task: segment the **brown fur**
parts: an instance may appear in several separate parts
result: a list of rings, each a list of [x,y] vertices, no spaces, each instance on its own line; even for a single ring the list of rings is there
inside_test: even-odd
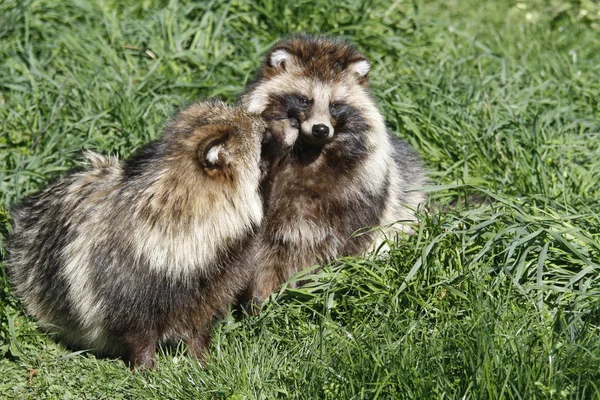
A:
[[[272,137],[261,118],[217,102],[204,102],[192,105],[178,113],[165,129],[162,137],[144,148],[124,163],[92,153],[87,154],[92,166],[88,170],[68,174],[35,195],[29,197],[11,211],[16,226],[8,242],[8,270],[10,279],[29,312],[44,323],[53,325],[64,342],[73,347],[91,349],[100,354],[126,357],[133,365],[154,366],[155,348],[159,340],[185,340],[195,357],[202,357],[209,345],[211,319],[222,316],[249,279],[248,271],[238,260],[261,221],[263,210],[259,185],[264,173],[260,168],[263,143]]]
[[[276,45],[269,51],[268,60],[270,55],[280,50],[284,50],[296,56],[297,63],[297,67],[301,69],[303,74],[324,81],[331,81],[338,80],[340,76],[344,74],[348,66],[360,61],[368,61],[365,56],[357,52],[353,46],[337,41],[322,42],[315,46],[315,41],[310,40],[292,40],[282,42]],[[273,78],[281,72],[278,67],[265,63],[261,72],[262,77],[267,80]],[[367,83],[367,75],[358,78],[358,83],[362,85]],[[284,68],[290,67],[285,65]]]
[[[299,133],[291,155],[280,161],[273,173],[266,199],[266,212],[259,233],[252,243],[249,263],[257,267],[252,282],[245,294],[244,301],[261,300],[297,272],[317,264],[327,263],[340,256],[358,255],[381,244],[387,239],[394,239],[397,232],[409,230],[403,224],[415,220],[414,211],[425,197],[417,190],[425,182],[425,175],[418,157],[405,142],[387,132],[383,118],[369,90],[367,79],[370,65],[366,57],[349,44],[340,40],[305,35],[282,41],[270,50],[255,79],[241,97],[241,103],[248,111],[260,113],[266,120],[287,118],[296,121]],[[368,228],[385,227],[377,231]]]

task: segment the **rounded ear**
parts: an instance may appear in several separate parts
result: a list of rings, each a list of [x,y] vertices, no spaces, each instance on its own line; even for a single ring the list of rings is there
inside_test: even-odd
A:
[[[229,153],[226,144],[227,141],[231,132],[231,127],[224,125],[210,125],[199,128],[206,134],[206,139],[200,143],[197,152],[198,160],[202,166],[211,169],[220,169],[229,163]]]
[[[209,147],[206,152],[204,158],[205,164],[209,167],[215,167],[219,166],[222,162],[223,156],[224,147],[222,143],[219,143]]]
[[[365,59],[360,59],[356,61],[353,61],[350,65],[349,63],[348,69],[354,73],[358,78],[361,81],[365,81],[367,78],[368,73],[370,70],[370,63]]]
[[[271,67],[280,70],[284,71],[291,63],[293,59],[293,55],[287,50],[283,48],[279,48],[272,50],[268,57],[267,63]]]

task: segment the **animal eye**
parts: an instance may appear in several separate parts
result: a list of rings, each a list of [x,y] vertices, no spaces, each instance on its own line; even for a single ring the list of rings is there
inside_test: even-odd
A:
[[[308,105],[310,102],[308,98],[304,96],[298,96],[297,98],[299,103],[304,106]]]
[[[333,102],[335,103],[331,103],[329,107],[331,113],[333,114],[337,113],[341,111],[343,107],[343,104],[341,103]]]

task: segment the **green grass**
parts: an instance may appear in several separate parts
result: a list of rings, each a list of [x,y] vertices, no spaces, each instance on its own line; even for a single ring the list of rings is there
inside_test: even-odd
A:
[[[417,234],[394,244],[388,256],[342,260],[311,276],[308,286],[275,294],[260,316],[237,321],[230,318],[215,327],[211,359],[201,367],[180,349],[162,349],[157,369],[133,375],[121,361],[68,352],[41,331],[13,295],[0,266],[0,398],[60,399],[217,398],[382,398],[600,398],[600,51],[600,4],[589,0],[474,1],[370,1],[310,1],[240,0],[187,3],[150,1],[137,2],[58,0],[22,1],[6,0],[0,3],[0,258],[5,259],[2,238],[10,231],[9,206],[78,163],[83,148],[127,156],[157,135],[175,108],[205,96],[234,101],[272,44],[292,31],[343,35],[359,46],[372,61],[371,85],[391,129],[412,143],[428,164],[431,178],[429,213],[421,214]],[[475,195],[489,199],[486,203],[452,207],[448,204]]]

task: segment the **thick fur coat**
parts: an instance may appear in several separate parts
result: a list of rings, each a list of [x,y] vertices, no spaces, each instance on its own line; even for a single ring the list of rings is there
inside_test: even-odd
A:
[[[408,230],[403,223],[416,221],[414,213],[425,196],[417,190],[425,183],[425,176],[420,159],[405,141],[388,133],[382,116],[368,88],[367,80],[370,64],[365,56],[346,42],[319,37],[302,36],[279,42],[270,51],[254,82],[250,84],[240,99],[242,106],[252,112],[261,114],[266,120],[290,119],[298,127],[299,135],[290,157],[280,160],[268,182],[265,217],[257,238],[252,242],[251,264],[256,266],[255,274],[246,294],[246,300],[251,297],[263,299],[296,272],[316,264],[330,261],[340,256],[359,254],[378,245],[387,238],[392,239],[397,230]],[[364,229],[378,226],[384,229],[370,232]]]
[[[67,174],[39,193],[24,199],[12,212],[14,231],[8,241],[8,269],[10,281],[31,314],[57,331],[61,339],[69,345],[107,355],[122,356],[135,365],[154,365],[157,340],[185,340],[193,354],[201,358],[209,343],[211,318],[222,314],[248,281],[248,272],[237,260],[261,222],[264,212],[259,185],[266,172],[261,169],[262,144],[269,135],[262,118],[217,102],[200,102],[181,110],[166,127],[160,139],[148,145],[124,163],[114,158],[88,152],[89,168]]]

